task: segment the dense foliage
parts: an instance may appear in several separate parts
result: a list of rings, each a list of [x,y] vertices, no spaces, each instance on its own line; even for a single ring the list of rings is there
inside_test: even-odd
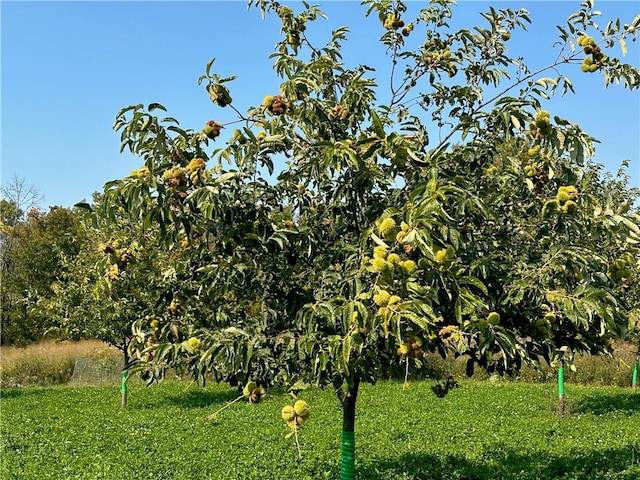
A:
[[[295,14],[288,6],[259,1],[263,13],[272,12],[281,17],[283,37],[273,56],[275,72],[283,79],[280,91],[242,113],[232,98],[229,78],[212,73],[213,60],[201,78],[212,101],[244,123],[226,144],[208,152],[207,145],[220,139],[222,122],[209,120],[202,130],[183,129],[174,118],[155,117],[161,104],[128,106],[118,113],[115,128],[121,132],[122,146],[142,157],[145,165],[129,177],[106,185],[103,216],[110,217],[113,205],[122,205],[145,225],[159,228],[173,259],[165,313],[153,324],[140,320],[135,325],[137,356],[154,364],[159,377],[166,366],[182,363],[198,375],[211,374],[216,380],[289,384],[298,379],[324,384],[355,386],[360,379],[370,381],[399,358],[420,365],[422,351],[435,350],[469,354],[469,371],[474,364],[509,373],[524,361],[606,351],[612,338],[628,326],[625,294],[637,267],[633,249],[638,240],[638,215],[628,209],[638,192],[626,189],[622,174],[619,192],[604,191],[597,168],[584,161],[593,154],[592,140],[578,125],[547,113],[541,104],[549,95],[573,90],[568,77],[543,78],[505,50],[510,31],[530,22],[526,10],[492,9],[484,15],[488,26],[452,31],[446,25],[455,7],[448,1],[434,1],[414,18],[404,18],[404,3],[368,2],[368,12],[379,14],[382,44],[394,65],[406,64],[406,70],[393,70],[389,102],[378,104],[379,89],[367,65],[344,66],[340,53],[348,29],[335,30],[324,47],[310,44],[304,32],[322,13],[314,6]],[[613,22],[602,28],[593,21],[597,14],[588,1],[560,28],[561,54],[546,71],[590,60],[607,84],[622,81],[629,89],[638,87],[638,69],[607,55],[614,41],[637,36],[637,18],[631,26]],[[277,157],[288,160],[276,183],[266,180]],[[405,38],[420,33],[426,38],[418,50],[405,50]],[[435,146],[429,143],[429,127],[447,132]],[[487,101],[482,92],[505,83],[506,87]]]
[[[46,214],[35,208],[23,213],[14,201],[1,200],[2,220],[0,227],[1,259],[2,263],[1,303],[2,344],[23,344],[39,339],[55,324],[45,312],[44,305],[56,295],[56,282],[66,273],[67,259],[72,259],[85,248],[87,239],[79,214],[67,208],[52,207]]]

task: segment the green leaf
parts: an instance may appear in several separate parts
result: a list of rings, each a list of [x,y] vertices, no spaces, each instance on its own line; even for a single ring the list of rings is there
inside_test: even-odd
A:
[[[472,285],[479,289],[483,294],[488,295],[488,290],[485,284],[476,277],[468,276],[458,277],[458,283]]]
[[[627,55],[627,47],[625,39],[622,37],[618,37],[618,41],[620,45],[623,57]]]
[[[614,215],[612,218],[617,222],[622,223],[635,233],[640,235],[640,227],[627,218],[620,215]]]
[[[378,245],[387,248],[389,248],[389,245],[382,239],[372,232],[371,235],[372,240]]]
[[[248,333],[243,330],[236,327],[230,327],[223,330],[226,334],[234,336],[239,335],[246,337],[251,337]]]
[[[79,202],[74,205],[74,207],[84,211],[90,212],[94,211],[93,210],[90,204],[85,202]]]
[[[348,335],[344,337],[342,347],[342,353],[343,357],[342,359],[345,366],[349,365],[349,360],[351,355],[352,345],[352,336]]]
[[[207,265],[199,268],[195,270],[198,273],[209,273],[218,271],[219,267],[219,266],[215,264],[210,264],[212,265]]]
[[[215,182],[218,183],[225,183],[233,179],[239,178],[243,176],[241,172],[227,172],[222,174],[215,178]]]
[[[116,117],[120,117],[121,116],[125,113],[131,110],[135,110],[143,108],[143,104],[135,104],[137,105],[132,105],[126,106],[119,110],[117,114],[116,113]]]
[[[150,103],[148,107],[148,111],[151,112],[157,109],[161,110],[166,112],[166,108],[162,105],[158,103]]]
[[[384,127],[379,117],[373,108],[370,112],[372,122],[372,126],[374,131],[378,137],[383,138],[387,135],[385,135]]]
[[[215,58],[211,58],[211,59],[206,65],[205,70],[206,76],[210,76],[211,68],[214,63],[216,59]]]

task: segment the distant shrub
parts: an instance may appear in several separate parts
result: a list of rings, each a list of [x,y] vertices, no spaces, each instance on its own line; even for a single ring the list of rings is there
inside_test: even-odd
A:
[[[0,387],[5,388],[20,386],[43,385],[56,385],[68,383],[72,377],[76,359],[81,358],[95,359],[106,365],[122,361],[120,352],[97,340],[87,340],[78,342],[43,342],[22,348],[18,347],[2,347],[0,351]]]
[[[619,342],[615,344],[614,357],[578,355],[575,359],[576,372],[565,369],[565,381],[573,384],[597,386],[601,385],[626,387],[631,385],[632,370],[635,359],[636,346],[629,342]],[[452,376],[456,378],[465,378],[467,357],[463,356],[456,359],[451,358],[445,359],[436,354],[428,354],[426,358],[433,371],[430,376],[436,379]],[[504,379],[529,383],[555,382],[557,378],[557,368],[553,368],[545,363],[537,369],[529,366],[524,366],[516,377],[504,377]],[[476,369],[471,379],[476,380],[485,380],[490,377],[483,369]]]

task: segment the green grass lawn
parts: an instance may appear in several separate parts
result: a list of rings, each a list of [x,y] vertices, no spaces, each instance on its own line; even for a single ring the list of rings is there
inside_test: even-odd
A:
[[[34,387],[1,391],[1,479],[195,479],[335,479],[339,476],[341,408],[332,391],[310,390],[300,394],[311,406],[311,417],[299,431],[303,458],[299,461],[294,438],[285,439],[288,430],[279,412],[289,401],[287,396],[271,394],[257,406],[240,401],[223,411],[215,422],[206,418],[237,395],[226,387],[209,386],[206,390],[185,383],[169,382],[146,389],[140,385],[131,386],[128,409],[121,409],[119,387]],[[388,381],[375,386],[363,385],[358,401],[356,462],[359,479],[536,479],[640,479],[640,394],[617,387],[580,387],[567,384],[567,398],[571,413],[563,418],[555,415],[555,386],[512,383],[468,382],[441,399],[432,394],[429,382],[415,382],[405,391],[400,383]]]

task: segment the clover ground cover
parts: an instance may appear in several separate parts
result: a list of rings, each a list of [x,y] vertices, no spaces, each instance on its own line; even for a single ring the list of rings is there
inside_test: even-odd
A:
[[[224,410],[214,422],[206,417],[238,396],[226,386],[201,388],[191,384],[169,382],[146,389],[138,385],[131,386],[128,409],[121,409],[118,387],[38,387],[2,390],[0,425],[2,429],[0,478],[7,479],[259,479],[310,479],[337,478],[339,472],[341,409],[332,392],[313,389],[301,393],[300,397],[308,402],[312,413],[299,432],[303,458],[299,461],[294,439],[285,439],[288,429],[280,415],[282,407],[290,402],[289,397],[272,393],[257,406],[241,401]],[[467,382],[441,400],[432,394],[429,382],[414,382],[405,391],[400,383],[390,381],[363,387],[359,397],[356,430],[358,479],[640,479],[640,395],[618,387],[568,387],[567,393],[572,414],[561,418],[556,415],[554,386],[511,383]]]

